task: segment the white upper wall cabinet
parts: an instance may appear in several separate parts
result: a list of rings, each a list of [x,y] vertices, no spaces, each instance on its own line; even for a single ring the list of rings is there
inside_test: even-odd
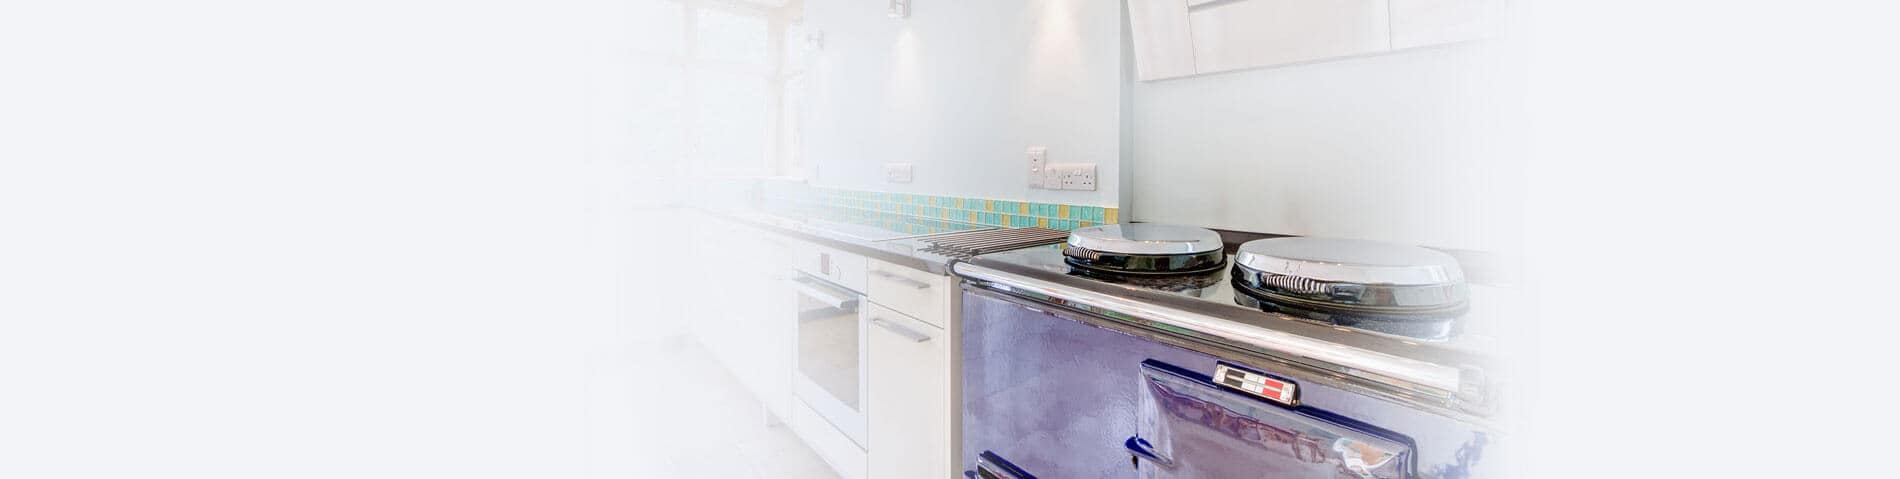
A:
[[[1185,0],[1128,0],[1129,22],[1134,41],[1134,47],[1138,77],[1142,80],[1150,80],[1186,76],[1196,73],[1192,38],[1189,28],[1188,6]]]
[[[1392,20],[1391,30],[1393,50],[1482,39],[1492,35],[1498,30],[1497,24],[1502,16],[1502,0],[1389,0]]]
[[[1188,20],[1194,47],[1196,73],[1208,73],[1291,63],[1385,51],[1390,49],[1389,24],[1386,0],[1188,0]]]
[[[1126,0],[1139,78],[1144,81],[1328,59],[1484,38],[1496,31],[1502,0]]]

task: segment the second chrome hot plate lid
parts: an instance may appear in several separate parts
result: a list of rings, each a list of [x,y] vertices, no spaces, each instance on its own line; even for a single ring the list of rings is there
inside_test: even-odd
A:
[[[1234,261],[1234,282],[1252,292],[1278,299],[1310,303],[1317,307],[1332,307],[1390,314],[1439,313],[1462,310],[1467,299],[1467,292],[1462,271],[1454,258],[1444,253],[1420,247],[1358,240],[1299,237],[1252,240],[1239,248]]]
[[[1457,334],[1459,317],[1468,310],[1468,291],[1456,259],[1444,253],[1419,247],[1349,239],[1290,237],[1250,241],[1240,246],[1235,257],[1232,275],[1236,303],[1350,327],[1429,340],[1445,340]]]
[[[1422,286],[1462,283],[1464,279],[1456,259],[1444,253],[1420,247],[1361,240],[1305,237],[1286,237],[1251,241],[1241,245],[1236,254],[1235,264],[1249,271],[1299,277],[1307,280],[1375,285]]]

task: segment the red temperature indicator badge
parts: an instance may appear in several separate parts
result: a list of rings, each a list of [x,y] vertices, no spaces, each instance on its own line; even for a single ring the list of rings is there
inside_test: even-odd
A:
[[[1224,362],[1219,362],[1212,379],[1218,384],[1278,403],[1290,406],[1297,406],[1297,384],[1290,381],[1234,366]]]

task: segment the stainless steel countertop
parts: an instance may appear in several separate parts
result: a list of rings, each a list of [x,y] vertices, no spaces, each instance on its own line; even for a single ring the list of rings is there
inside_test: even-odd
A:
[[[724,211],[705,209],[696,209],[703,214],[745,224],[812,243],[864,256],[884,262],[946,276],[951,274],[950,264],[955,258],[923,251],[931,245],[922,241],[935,235],[914,235],[892,239],[872,240],[850,231],[842,231],[836,226],[837,222],[824,220],[805,220],[763,211]]]

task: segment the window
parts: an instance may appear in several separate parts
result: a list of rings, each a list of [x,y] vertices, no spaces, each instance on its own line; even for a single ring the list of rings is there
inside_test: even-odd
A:
[[[784,83],[778,74],[786,12],[735,2],[708,0],[643,0],[636,3],[635,55],[642,63],[635,87],[639,113],[633,127],[641,128],[643,165],[667,173],[718,176],[751,176],[778,175],[784,170],[782,157],[789,156],[779,130]]]

